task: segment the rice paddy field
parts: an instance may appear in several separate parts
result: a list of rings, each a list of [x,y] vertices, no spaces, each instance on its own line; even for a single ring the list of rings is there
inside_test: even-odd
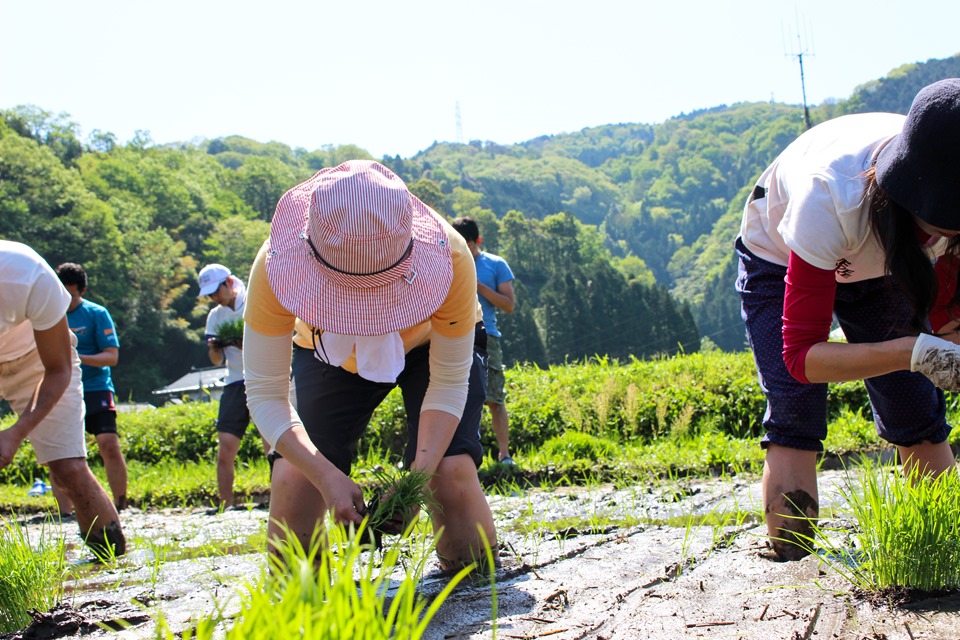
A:
[[[135,638],[227,637],[408,638],[644,638],[648,637],[801,638],[953,638],[959,625],[960,492],[955,475],[935,483],[902,479],[892,452],[879,442],[857,389],[832,388],[830,434],[820,468],[821,516],[810,556],[799,562],[779,563],[766,543],[759,484],[762,459],[753,412],[762,408],[749,367],[724,355],[698,355],[683,363],[588,363],[547,371],[513,371],[511,412],[517,467],[505,467],[487,459],[479,471],[498,527],[499,567],[452,576],[439,570],[428,523],[418,522],[403,536],[385,536],[382,551],[365,550],[348,532],[327,528],[334,537],[316,549],[287,549],[290,571],[271,571],[265,550],[270,471],[252,434],[243,443],[235,488],[240,507],[222,511],[213,507],[216,493],[212,423],[217,407],[209,402],[125,415],[120,429],[129,460],[131,507],[122,514],[129,552],[120,558],[94,559],[84,547],[73,518],[58,518],[51,495],[26,496],[42,469],[31,464],[28,446],[0,481],[0,638],[114,637]],[[385,470],[396,469],[396,440],[402,432],[402,414],[390,398],[376,415],[353,476],[369,494]],[[90,451],[91,468],[105,481],[95,450]]]

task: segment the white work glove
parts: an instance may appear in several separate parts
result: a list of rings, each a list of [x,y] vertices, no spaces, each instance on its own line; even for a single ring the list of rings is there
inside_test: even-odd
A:
[[[960,346],[949,341],[927,334],[920,334],[913,349],[911,359],[911,371],[920,372],[932,381],[937,387],[949,391],[960,391]]]

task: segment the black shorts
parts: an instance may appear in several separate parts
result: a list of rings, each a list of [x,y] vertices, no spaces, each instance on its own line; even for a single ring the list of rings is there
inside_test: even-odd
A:
[[[250,423],[250,414],[248,408],[244,382],[240,381],[225,386],[221,396],[216,427],[216,431],[231,434],[239,438],[243,438]]]
[[[117,434],[117,425],[116,412],[113,392],[108,390],[94,391],[84,393],[85,415],[85,431],[95,436],[102,434]]]
[[[404,457],[407,467],[415,457],[421,407],[429,381],[429,344],[412,350],[406,355],[405,366],[396,383],[379,383],[370,381],[339,367],[329,365],[316,358],[313,350],[295,347],[292,365],[297,397],[298,413],[311,440],[321,453],[344,473],[349,474],[358,443],[374,411],[394,387],[399,386],[402,392],[408,428]],[[479,430],[486,392],[485,371],[479,349],[475,347],[465,410],[444,456],[468,454],[479,468],[483,456]]]

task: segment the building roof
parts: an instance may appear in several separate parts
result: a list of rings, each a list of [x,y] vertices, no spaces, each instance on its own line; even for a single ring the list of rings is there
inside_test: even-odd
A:
[[[162,388],[153,390],[151,394],[160,395],[174,395],[187,393],[203,389],[222,388],[228,372],[227,367],[209,367],[192,370],[175,381]]]

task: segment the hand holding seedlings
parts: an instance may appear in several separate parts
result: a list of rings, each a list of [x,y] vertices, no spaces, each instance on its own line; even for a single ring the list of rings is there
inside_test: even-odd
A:
[[[399,474],[393,475],[382,469],[377,469],[376,474],[377,484],[367,508],[370,530],[373,534],[376,546],[380,547],[380,542],[383,534],[397,535],[402,534],[410,523],[414,521],[422,507],[430,504],[432,499],[430,491],[427,485],[431,475],[422,470],[414,469]]]

